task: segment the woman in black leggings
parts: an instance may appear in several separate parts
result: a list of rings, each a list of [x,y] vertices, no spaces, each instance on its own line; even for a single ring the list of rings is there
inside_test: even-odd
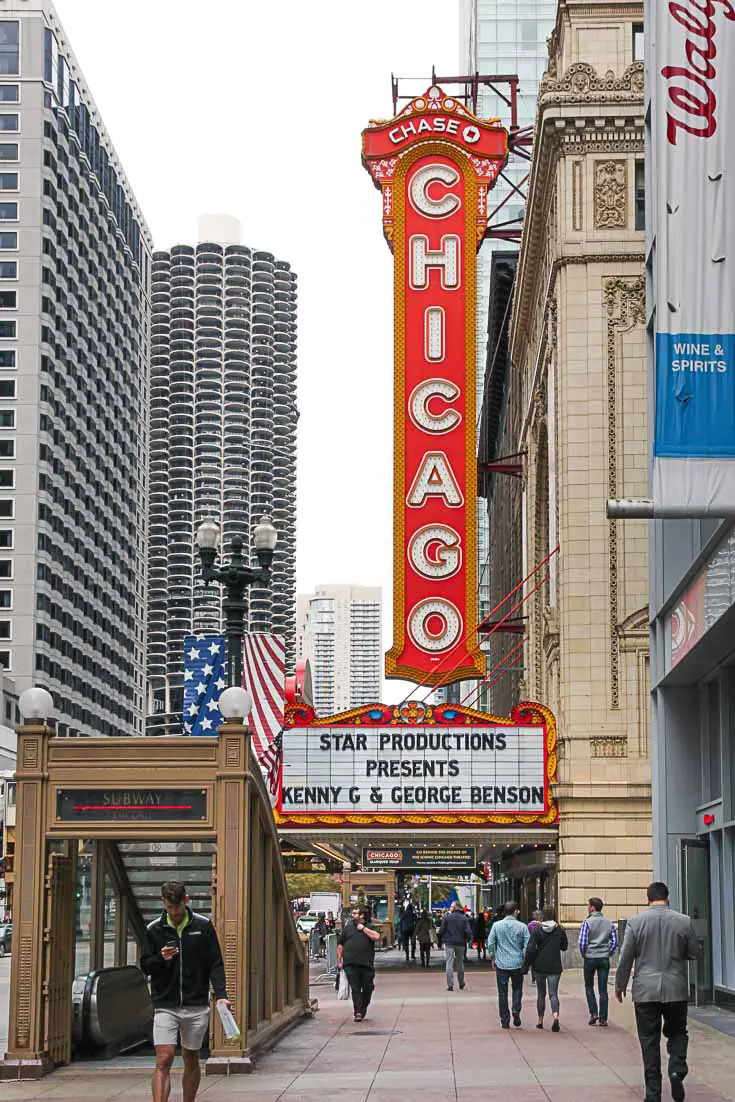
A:
[[[548,906],[542,909],[541,924],[534,930],[526,951],[526,963],[533,968],[537,989],[538,1029],[543,1029],[547,988],[553,1016],[552,1032],[560,1032],[558,991],[562,970],[561,953],[568,948],[568,940],[566,932],[556,921],[554,907]]]

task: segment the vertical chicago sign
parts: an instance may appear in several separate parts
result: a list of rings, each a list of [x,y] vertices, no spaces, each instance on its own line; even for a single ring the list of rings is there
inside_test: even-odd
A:
[[[476,431],[475,424],[476,362],[476,255],[487,224],[487,194],[508,157],[507,132],[493,121],[478,119],[456,100],[434,86],[406,106],[393,120],[371,124],[363,133],[363,162],[382,194],[384,233],[394,255],[395,386],[394,407],[394,642],[386,657],[386,676],[419,681],[427,685],[485,674],[485,661],[477,633]]]

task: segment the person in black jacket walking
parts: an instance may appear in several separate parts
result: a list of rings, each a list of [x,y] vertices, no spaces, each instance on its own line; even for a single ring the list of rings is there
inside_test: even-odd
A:
[[[458,902],[454,901],[451,905],[449,913],[444,917],[439,933],[440,939],[444,946],[445,953],[447,989],[452,992],[454,971],[456,968],[460,989],[464,989],[465,985],[464,970],[464,955],[467,943],[472,940],[472,930],[468,919]]]
[[[548,906],[541,911],[541,925],[534,930],[526,950],[526,965],[533,967],[537,990],[538,1029],[543,1029],[547,987],[553,1016],[552,1032],[560,1032],[559,1015],[560,1009],[558,991],[562,970],[561,953],[568,948],[568,940],[566,932],[556,921],[554,907]]]
[[[180,1033],[184,1063],[183,1086],[183,1102],[194,1102],[200,1082],[199,1052],[209,1025],[209,991],[211,982],[218,1003],[231,1007],[227,996],[223,958],[215,929],[210,920],[190,910],[185,884],[171,879],[162,885],[163,914],[147,926],[140,964],[141,970],[150,977],[154,1017],[153,1036],[156,1053],[156,1064],[152,1084],[153,1102],[167,1102],[170,1091],[170,1072],[176,1049],[177,1037]]]

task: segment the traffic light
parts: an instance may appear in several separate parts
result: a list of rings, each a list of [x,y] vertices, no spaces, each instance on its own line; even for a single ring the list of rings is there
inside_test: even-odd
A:
[[[77,902],[81,901],[82,897],[82,887],[78,882],[75,886],[75,898]]]

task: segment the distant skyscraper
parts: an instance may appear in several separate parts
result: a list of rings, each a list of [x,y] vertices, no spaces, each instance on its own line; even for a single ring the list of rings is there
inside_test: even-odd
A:
[[[149,720],[149,729],[180,726],[183,701],[184,638],[191,633],[217,633],[224,629],[221,586],[203,587],[194,539],[197,527],[206,516],[213,516],[221,526],[223,556],[228,556],[230,538],[241,535],[250,554],[253,528],[262,514],[270,514],[279,533],[270,586],[250,588],[246,630],[285,636],[287,669],[294,666],[295,640],[296,333],[296,277],[288,264],[240,243],[240,224],[224,215],[202,218],[198,246],[179,245],[153,255],[151,352],[148,655],[149,710],[159,721]]]
[[[319,717],[380,701],[382,685],[382,630],[381,617],[382,593],[381,588],[345,585],[319,585],[312,595],[299,595],[297,605],[297,656],[310,659],[315,709]]]
[[[0,7],[0,665],[11,672],[18,693],[36,683],[52,691],[58,732],[63,735],[143,734],[144,707],[144,645],[149,302],[151,245],[149,233],[55,10],[48,0],[15,0]]]

